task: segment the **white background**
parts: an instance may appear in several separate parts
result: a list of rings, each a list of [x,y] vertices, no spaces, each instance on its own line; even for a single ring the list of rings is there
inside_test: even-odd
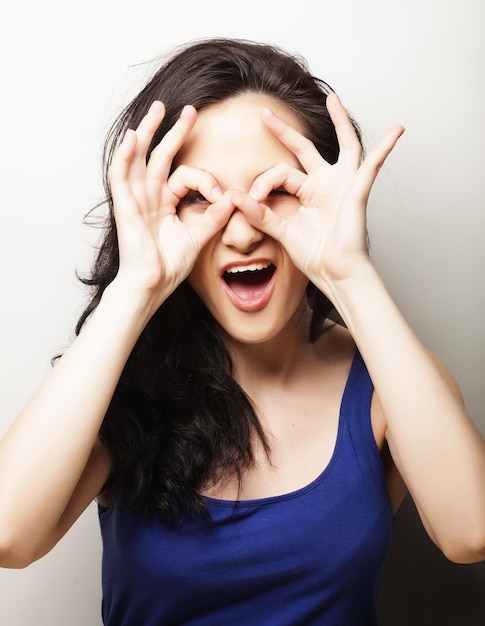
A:
[[[102,198],[100,158],[103,135],[115,115],[141,85],[153,65],[144,63],[188,40],[208,36],[230,36],[261,40],[303,53],[314,73],[330,83],[362,126],[368,147],[392,124],[401,123],[408,129],[382,172],[371,201],[370,222],[373,256],[402,310],[426,345],[445,359],[459,381],[472,416],[485,433],[484,391],[485,191],[484,155],[485,121],[484,60],[485,5],[482,0],[313,0],[232,3],[226,0],[164,2],[160,0],[85,0],[78,4],[54,0],[11,0],[0,8],[0,211],[0,265],[2,273],[1,323],[0,434],[7,427],[49,369],[49,358],[69,344],[76,319],[84,303],[84,293],[74,274],[88,266],[97,234],[81,224],[85,213]],[[0,624],[7,626],[96,626],[100,623],[100,541],[94,504],[49,555],[24,571],[0,570]]]

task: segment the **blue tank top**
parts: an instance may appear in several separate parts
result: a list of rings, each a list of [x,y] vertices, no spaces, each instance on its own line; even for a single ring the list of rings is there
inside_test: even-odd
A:
[[[393,520],[379,452],[371,429],[370,406],[373,386],[360,355],[356,353],[349,374],[341,404],[336,445],[330,462],[320,475],[307,486],[285,495],[235,502],[206,498],[210,516],[187,520],[174,529],[160,521],[148,523],[139,509],[113,507],[99,512],[103,542],[103,621],[108,626],[315,626],[369,626],[377,624],[376,599],[381,572],[390,542]]]

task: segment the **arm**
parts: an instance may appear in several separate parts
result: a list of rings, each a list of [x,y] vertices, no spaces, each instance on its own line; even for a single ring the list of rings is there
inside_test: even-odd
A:
[[[156,102],[136,130],[128,131],[113,159],[110,172],[120,255],[120,267],[116,278],[106,289],[98,306],[76,339],[26,406],[0,442],[0,567],[22,567],[43,555],[57,542],[102,488],[110,472],[109,456],[97,440],[98,432],[124,366],[145,325],[157,309],[189,272],[201,248],[223,225],[232,210],[227,197],[209,206],[197,223],[187,228],[177,219],[176,208],[180,198],[189,188],[197,189],[213,202],[219,197],[213,179],[206,173],[184,169],[168,179],[171,163],[195,123],[196,115],[194,108],[187,108],[146,162],[146,151],[164,115],[164,106]]]
[[[63,534],[59,531],[69,526],[102,488],[109,471],[108,458],[103,459],[100,448],[93,452],[99,428],[126,360],[143,326],[141,311],[134,305],[127,311],[126,302],[130,302],[130,296],[125,297],[113,287],[106,293],[89,322],[12,425],[0,443],[0,564],[5,567],[24,566],[46,552]],[[65,513],[69,504],[71,511],[76,511],[76,517]],[[84,485],[76,488],[82,477]]]
[[[354,282],[343,285],[333,294],[339,310],[344,318],[365,360],[374,384],[387,424],[386,436],[393,459],[413,498],[427,532],[448,558],[462,563],[485,559],[485,447],[483,438],[465,411],[460,391],[446,367],[434,356],[424,349],[401,315],[375,271],[370,269]]]
[[[465,562],[485,559],[485,441],[467,414],[457,385],[445,367],[423,347],[399,311],[368,257],[366,246],[366,205],[370,191],[380,168],[403,131],[401,127],[391,128],[362,163],[361,147],[346,113],[336,95],[327,98],[328,109],[335,126],[340,146],[339,162],[332,166],[324,161],[311,142],[268,110],[261,112],[267,127],[299,158],[303,169],[299,170],[281,164],[261,175],[246,198],[239,197],[238,201],[252,223],[283,243],[296,264],[333,303],[350,331],[367,365],[387,424],[386,435],[394,461],[414,499],[428,533],[450,559]],[[288,219],[280,216],[264,203],[271,189],[283,187],[301,201],[301,207]]]

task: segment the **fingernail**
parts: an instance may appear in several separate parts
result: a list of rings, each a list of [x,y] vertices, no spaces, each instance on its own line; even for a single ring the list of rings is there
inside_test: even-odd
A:
[[[161,101],[157,100],[154,100],[150,106],[150,110],[152,110],[163,107],[163,103]]]
[[[189,111],[193,109],[194,109],[193,105],[187,104],[188,105],[184,105],[183,107],[180,115],[182,116],[183,115]]]
[[[250,190],[248,195],[252,197],[253,199],[257,200],[259,195],[259,192],[257,187],[252,187]]]

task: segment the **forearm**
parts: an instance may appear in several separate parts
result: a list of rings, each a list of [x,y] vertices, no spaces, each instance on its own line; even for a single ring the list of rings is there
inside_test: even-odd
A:
[[[431,355],[421,344],[397,308],[376,271],[368,264],[357,277],[332,286],[331,298],[350,331],[366,363],[387,422],[387,436],[394,459],[417,505],[428,531],[438,544],[454,558],[473,559],[472,552],[479,554],[483,548],[485,523],[485,447],[483,438],[467,414],[455,385],[439,367]],[[470,558],[465,554],[470,543]]]
[[[147,321],[147,307],[124,294],[123,290],[115,285],[107,289],[99,305],[79,335],[55,366],[45,381],[31,399],[0,442],[0,544],[5,545],[13,542],[15,537],[31,541],[50,533],[61,517],[83,472],[97,438],[98,432],[123,368],[135,343]]]

